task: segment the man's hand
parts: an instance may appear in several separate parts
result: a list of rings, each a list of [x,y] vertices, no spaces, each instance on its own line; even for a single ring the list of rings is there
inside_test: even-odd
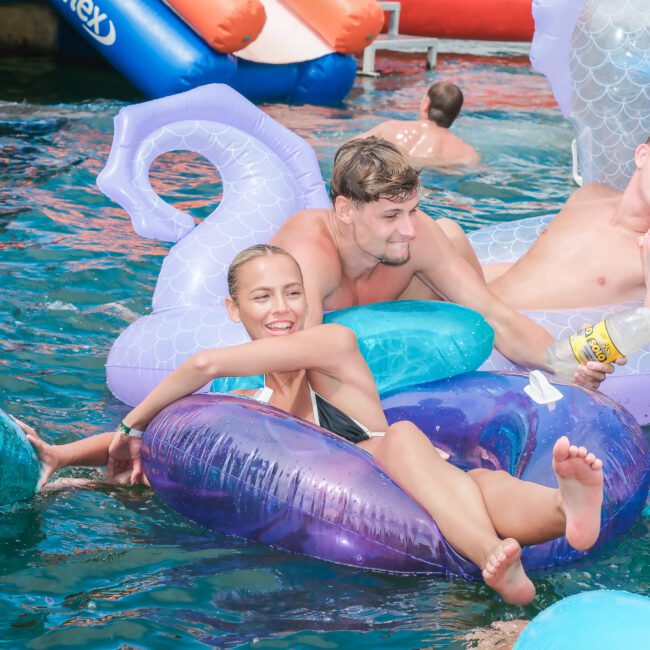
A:
[[[143,483],[143,473],[140,454],[141,443],[141,439],[133,437],[127,437],[118,431],[115,435],[109,447],[108,466],[108,473],[110,478],[113,478],[131,466],[131,484]]]
[[[600,385],[608,375],[613,373],[615,369],[613,364],[607,364],[599,362],[591,361],[584,365],[578,365],[573,380],[575,383],[586,386],[591,388],[598,389]],[[617,365],[624,365],[628,362],[626,357],[620,356],[613,363]]]

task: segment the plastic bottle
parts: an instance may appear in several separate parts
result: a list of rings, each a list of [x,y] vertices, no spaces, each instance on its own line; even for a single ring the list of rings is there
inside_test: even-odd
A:
[[[567,338],[559,340],[547,348],[548,365],[555,374],[572,380],[578,363],[585,365],[588,361],[600,361],[604,363],[610,363],[620,356],[627,356],[650,344],[650,308],[643,307],[615,314]]]
[[[23,432],[12,419],[0,410],[0,456],[2,463],[0,470],[0,507],[31,497],[35,493],[40,474],[40,467],[35,451]]]

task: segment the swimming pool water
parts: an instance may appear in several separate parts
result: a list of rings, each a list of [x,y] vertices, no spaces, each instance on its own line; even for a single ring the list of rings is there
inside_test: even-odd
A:
[[[505,618],[529,618],[561,597],[589,588],[616,588],[650,593],[650,541],[647,518],[638,522],[624,539],[588,561],[535,577],[539,596],[526,610],[505,606],[483,585],[377,574],[335,566],[213,534],[181,519],[141,488],[99,488],[86,490],[67,489],[41,495],[0,515],[0,647],[184,648],[197,647],[288,648],[460,648],[465,631]],[[32,423],[48,440],[60,443],[112,428],[126,410],[105,388],[103,363],[112,341],[130,322],[148,310],[155,280],[168,245],[136,237],[127,216],[99,192],[94,182],[108,155],[114,114],[139,96],[112,72],[102,68],[75,68],[44,61],[0,61],[0,256],[0,407]],[[330,178],[332,153],[346,139],[387,118],[414,118],[423,90],[440,76],[461,84],[467,104],[454,130],[484,154],[484,165],[468,173],[423,172],[422,208],[434,217],[451,216],[469,230],[492,222],[556,212],[572,190],[570,163],[571,130],[556,108],[544,79],[531,72],[525,56],[443,55],[435,72],[422,71],[422,56],[402,55],[378,59],[379,67],[392,73],[378,79],[359,79],[343,108],[267,106],[269,114],[307,139],[316,150],[325,178]],[[165,155],[153,166],[153,185],[169,200],[200,218],[209,212],[221,194],[217,173],[201,158],[183,153]],[[93,469],[66,470],[66,477],[97,477]]]

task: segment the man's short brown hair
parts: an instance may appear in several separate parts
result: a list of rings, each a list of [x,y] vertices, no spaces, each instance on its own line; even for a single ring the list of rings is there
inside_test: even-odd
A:
[[[412,197],[419,189],[419,172],[410,165],[396,146],[386,140],[373,136],[355,139],[341,146],[335,154],[330,190],[332,201],[338,196],[343,196],[358,205],[370,203],[383,198],[402,201]]]
[[[429,103],[427,114],[428,119],[434,122],[439,126],[445,128],[449,128],[457,117],[462,107],[464,99],[461,89],[456,85],[450,82],[440,81],[434,83],[427,91]]]

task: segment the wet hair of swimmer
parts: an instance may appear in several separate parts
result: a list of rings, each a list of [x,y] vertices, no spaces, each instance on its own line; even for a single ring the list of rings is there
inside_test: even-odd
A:
[[[385,198],[402,202],[416,194],[419,188],[419,172],[410,165],[400,150],[393,143],[375,136],[370,137],[354,139],[342,145],[335,154],[330,187],[330,194],[333,204],[338,196],[343,196],[359,206],[377,201]]]
[[[456,85],[450,82],[445,82],[441,81],[435,83],[428,89],[427,94],[429,101],[429,106],[427,114],[428,119],[434,122],[439,126],[445,128],[449,128],[457,117],[462,107],[464,99],[461,89]]]
[[[266,257],[274,255],[284,255],[290,258],[295,264],[299,272],[301,284],[303,280],[302,272],[298,263],[292,255],[282,248],[268,244],[258,244],[249,247],[239,252],[235,257],[228,268],[227,277],[227,283],[230,297],[236,302],[239,285],[239,274],[244,265],[253,260],[262,257]]]

